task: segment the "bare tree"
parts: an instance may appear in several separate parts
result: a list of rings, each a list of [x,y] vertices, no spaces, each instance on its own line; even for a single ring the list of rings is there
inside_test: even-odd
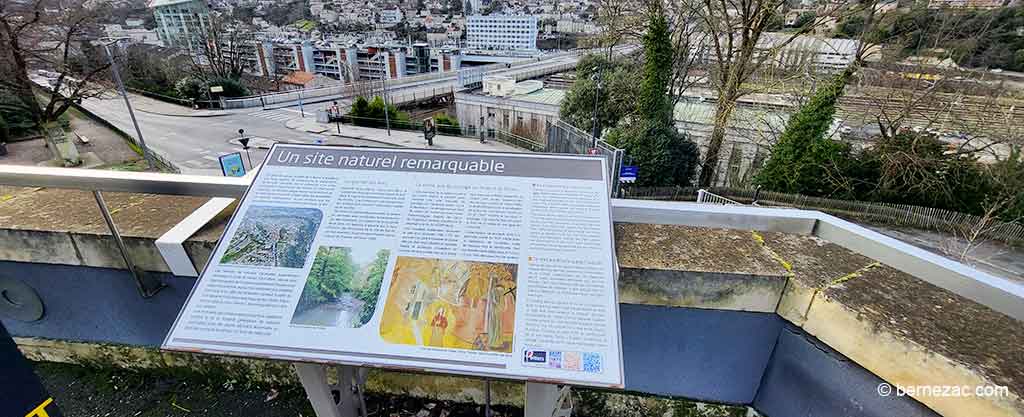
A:
[[[951,236],[940,243],[939,250],[965,264],[973,264],[978,260],[976,252],[978,248],[993,241],[992,235],[998,232],[1001,228],[1021,222],[1021,217],[1010,219],[1001,218],[1001,214],[1013,203],[1013,199],[1003,198],[996,198],[986,202],[982,214],[978,216],[958,216],[954,219],[947,221],[946,228]],[[992,256],[1000,255],[1002,253],[996,253]]]
[[[956,144],[955,152],[961,154],[980,152],[1007,153],[1006,145],[1020,145],[1024,134],[1024,103],[1007,96],[1007,90],[991,73],[962,69],[955,63],[953,51],[942,47],[955,42],[972,44],[982,40],[993,25],[996,14],[991,14],[980,27],[973,29],[965,39],[964,15],[952,13],[938,13],[934,19],[927,20],[927,27],[917,27],[915,32],[896,34],[884,39],[871,38],[877,21],[871,8],[861,38],[891,46],[887,49],[875,48],[871,51],[865,50],[861,54],[883,53],[889,63],[861,67],[857,79],[857,86],[843,99],[841,111],[847,119],[875,125],[882,139],[890,139],[904,129],[933,132]],[[914,57],[894,64],[908,49]],[[937,57],[920,57],[924,51],[945,53]]]
[[[672,75],[670,82],[670,91],[673,105],[677,104],[684,95],[683,93],[692,86],[706,81],[706,71],[702,74],[693,74],[700,64],[701,58],[707,53],[709,45],[708,33],[703,30],[701,19],[695,11],[697,6],[697,0],[680,0],[676,2],[669,2],[665,8],[672,31],[672,41],[674,53]]]
[[[785,4],[785,0],[700,0],[694,12],[699,16],[710,39],[711,83],[717,94],[717,104],[714,121],[714,127],[702,163],[699,182],[700,186],[710,186],[719,161],[721,148],[729,121],[739,98],[751,92],[745,84],[756,71],[766,66],[782,50],[800,36],[810,32],[828,20],[854,11],[841,2],[830,3],[818,13],[815,21],[792,32],[776,37],[769,42],[763,42],[762,37]]]
[[[98,37],[100,20],[107,14],[108,6],[107,2],[93,2],[85,0],[36,0],[30,1],[0,0],[0,70],[6,75],[0,78],[0,87],[13,91],[33,120],[42,128],[49,122],[55,121],[76,102],[103,94],[109,88],[106,83],[109,64],[99,49],[92,44]],[[29,70],[48,70],[49,89],[37,96],[35,85],[29,77]]]
[[[215,79],[226,79],[239,80],[246,69],[246,63],[244,58],[248,49],[259,47],[252,33],[246,26],[239,23],[230,21],[227,16],[212,12],[200,31],[195,34],[195,38],[192,43],[194,50],[191,55],[191,66],[195,74],[204,81],[208,82]]]
[[[607,48],[607,58],[611,59],[614,48],[629,39],[639,39],[645,30],[646,20],[642,8],[637,0],[598,0],[596,4],[596,13],[595,20],[601,28],[601,32],[598,36],[599,47]]]

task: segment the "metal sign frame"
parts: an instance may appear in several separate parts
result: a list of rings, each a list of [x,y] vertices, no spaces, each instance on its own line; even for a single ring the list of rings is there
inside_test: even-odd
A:
[[[193,348],[183,348],[170,346],[170,338],[195,293],[195,290],[211,265],[209,260],[201,272],[184,305],[172,324],[161,346],[162,350],[213,354],[218,355],[287,361],[299,364],[306,363],[317,363],[324,365],[367,367],[408,372],[419,372],[468,376],[489,379],[497,379],[521,381],[531,383],[588,386],[620,389],[624,387],[625,374],[622,356],[621,319],[618,308],[619,296],[617,291],[613,291],[613,302],[615,338],[618,348],[617,366],[620,377],[619,384],[606,384],[577,380],[555,380],[524,375],[513,375],[471,370],[450,369],[429,366],[427,361],[398,365],[355,359],[312,359],[295,356],[284,353],[253,353],[227,349]],[[586,155],[544,154],[532,154],[479,151],[456,151],[444,150],[379,148],[367,147],[358,150],[411,153],[498,156],[521,158],[563,160],[572,159],[592,161],[601,160],[602,181],[607,185],[609,181],[608,161],[604,158],[594,158]],[[613,287],[617,288],[619,270],[615,248],[611,198],[605,195],[608,200],[608,217]],[[278,147],[315,148],[334,150],[339,148],[325,145],[290,144],[274,143],[265,157],[265,161],[273,155]],[[227,245],[225,239],[232,225],[237,221],[239,214],[237,210],[231,216],[222,231],[217,244],[212,253],[217,253],[221,245]],[[239,208],[243,205],[251,189],[266,169],[259,169],[255,174],[239,200]],[[332,356],[352,356],[339,352]]]

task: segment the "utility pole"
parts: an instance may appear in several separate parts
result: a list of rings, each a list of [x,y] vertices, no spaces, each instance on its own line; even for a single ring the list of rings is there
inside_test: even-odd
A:
[[[389,72],[387,68],[387,64],[384,54],[378,53],[381,58],[382,66],[382,85],[383,93],[384,109],[386,124],[387,132],[388,136],[391,136],[390,121],[389,115],[388,96],[388,92],[387,79]]]
[[[108,43],[104,43],[104,47],[110,63],[115,81],[122,96],[135,129],[144,158],[149,165],[150,169],[156,169],[155,161],[145,142],[140,128],[134,113],[121,78],[119,72],[119,68],[110,50],[110,45],[118,43],[121,39],[115,39]]]

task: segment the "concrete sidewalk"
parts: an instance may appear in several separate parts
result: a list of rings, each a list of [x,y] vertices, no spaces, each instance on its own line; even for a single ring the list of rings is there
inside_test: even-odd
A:
[[[326,124],[317,122],[311,117],[302,118],[289,120],[286,124],[288,128],[326,136],[361,140],[379,143],[383,146],[424,149],[479,151],[502,152],[530,152],[524,149],[491,140],[481,144],[478,139],[441,135],[435,136],[433,140],[434,146],[428,146],[422,132],[391,129],[390,137],[385,129],[356,126],[349,124],[342,124],[340,134],[336,124],[332,123]]]
[[[212,117],[223,116],[231,114],[230,112],[218,110],[195,110],[185,106],[162,101],[134,93],[129,92],[129,99],[134,109],[141,112],[160,115],[178,117]],[[120,96],[115,98],[121,100]]]

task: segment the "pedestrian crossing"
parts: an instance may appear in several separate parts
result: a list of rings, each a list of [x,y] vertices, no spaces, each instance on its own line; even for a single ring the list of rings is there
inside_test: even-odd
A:
[[[248,113],[246,114],[250,116],[284,123],[290,120],[301,118],[302,114],[298,110],[288,109],[274,109],[272,110],[264,110]]]

